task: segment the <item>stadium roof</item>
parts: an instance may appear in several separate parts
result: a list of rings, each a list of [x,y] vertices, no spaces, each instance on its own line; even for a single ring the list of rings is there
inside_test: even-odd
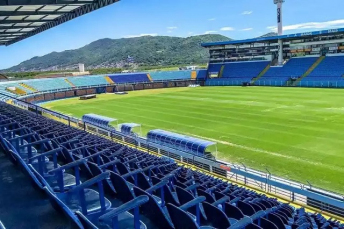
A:
[[[27,38],[68,21],[80,16],[116,2],[120,0],[0,0],[0,45],[9,45]]]
[[[280,39],[284,40],[301,39],[299,38],[314,37],[312,36],[331,34],[342,33],[344,32],[344,28],[340,28],[338,29],[334,29],[318,31],[301,33],[292,34],[276,36],[257,38],[241,40],[235,40],[219,42],[205,43],[200,44],[204,47],[218,46],[225,45],[245,44],[259,42],[268,42],[266,41],[272,42],[276,42]]]

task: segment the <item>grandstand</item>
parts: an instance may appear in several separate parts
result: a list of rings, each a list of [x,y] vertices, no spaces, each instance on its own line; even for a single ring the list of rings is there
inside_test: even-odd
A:
[[[210,57],[206,85],[239,85],[243,83],[250,83],[259,86],[282,86],[327,87],[343,87],[342,80],[344,73],[343,65],[344,45],[343,41],[344,35],[344,29],[332,29],[327,30],[305,33],[292,34],[261,38],[223,42],[207,43],[202,44],[203,47],[209,48]],[[284,58],[284,62],[280,64],[277,60],[280,56]],[[282,45],[283,49],[280,49],[278,41],[282,41]]]
[[[87,76],[65,77],[39,79],[16,81],[8,81],[0,82],[0,92],[16,97],[19,96],[42,92],[67,90],[73,88],[79,88],[92,87],[102,85],[128,84],[133,84],[133,85],[141,83],[157,82],[178,81],[204,80],[206,77],[206,70],[199,70],[195,71],[174,71],[160,72],[140,73],[120,74],[98,75]],[[10,90],[7,88],[14,88],[14,90]]]
[[[295,79],[302,77],[309,68],[315,63],[318,58],[316,57],[299,57],[301,58],[294,57],[296,58],[292,58],[283,66],[278,66],[270,67],[270,69],[255,82],[256,85],[264,82],[265,81],[283,81],[283,83],[285,83],[291,78],[297,78]]]
[[[341,194],[334,193],[274,176],[268,171],[264,173],[239,165],[218,160],[215,153],[208,148],[217,144],[213,141],[159,129],[150,130],[145,137],[135,134],[131,129],[142,125],[134,123],[122,123],[120,132],[109,123],[118,119],[93,114],[84,114],[81,119],[43,108],[35,103],[87,95],[108,93],[113,97],[112,92],[177,87],[185,87],[195,84],[205,86],[229,86],[248,85],[263,86],[344,87],[344,28],[321,31],[244,40],[201,44],[209,50],[209,62],[207,70],[145,72],[29,80],[0,82],[0,169],[2,176],[0,183],[0,228],[115,228],[147,228],[151,229],[164,228],[270,228],[274,229],[305,228],[344,228],[343,222],[339,221],[344,215],[344,200]],[[4,6],[2,24],[12,28],[9,36],[6,28],[1,32],[0,45],[9,45],[67,21],[116,1],[32,1],[23,3],[38,5],[34,10],[24,5],[13,6],[11,0],[0,4]],[[200,97],[199,90],[193,94],[186,92],[167,96],[193,100],[193,108],[198,109],[196,102],[211,99]],[[252,105],[256,101],[236,101],[232,98],[222,101],[227,105],[231,100],[236,105]],[[192,122],[204,118],[198,117],[199,113],[192,113],[193,117],[187,116]],[[175,120],[162,120],[175,129]],[[213,105],[208,113],[220,111]],[[215,127],[208,126],[201,131],[209,129],[216,133]],[[225,96],[226,92],[216,96],[216,101]],[[36,14],[43,15],[40,19],[32,19]],[[107,102],[111,109],[120,107]],[[248,150],[245,146],[237,144],[238,148]],[[279,108],[269,107],[266,113]],[[142,117],[149,107],[140,111]],[[243,109],[233,106],[225,109]],[[171,108],[165,108],[172,117]],[[235,137],[247,134],[237,132]],[[156,121],[154,116],[145,118]],[[288,159],[288,154],[280,157]],[[167,99],[161,106],[168,104]],[[255,121],[255,115],[249,122]]]
[[[201,228],[205,225],[209,228],[282,228],[291,227],[314,228],[331,227],[344,228],[339,222],[325,219],[321,214],[307,214],[303,208],[298,209],[267,196],[177,165],[175,161],[164,157],[159,157],[88,133],[73,127],[63,124],[1,102],[0,107],[1,123],[8,123],[1,126],[1,145],[4,152],[14,165],[20,167],[36,188],[43,191],[55,208],[66,214],[72,225],[78,228],[95,228],[101,225],[108,225],[112,228],[140,228],[145,225],[151,228]],[[135,212],[134,216],[128,213],[131,209]]]

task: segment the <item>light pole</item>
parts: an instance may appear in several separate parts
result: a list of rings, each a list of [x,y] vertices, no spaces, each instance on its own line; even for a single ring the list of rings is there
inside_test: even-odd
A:
[[[277,5],[277,22],[278,36],[283,35],[282,13],[282,4],[286,1],[284,0],[273,0],[275,5]],[[278,41],[279,46],[278,51],[278,63],[279,65],[283,65],[283,42],[280,38]]]

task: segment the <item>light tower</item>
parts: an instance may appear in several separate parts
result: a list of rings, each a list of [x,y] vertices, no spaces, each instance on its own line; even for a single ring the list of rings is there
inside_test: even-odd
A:
[[[283,35],[282,13],[282,4],[286,1],[284,0],[272,0],[275,2],[273,3],[277,5],[277,22],[278,36]],[[283,65],[283,42],[280,38],[278,41],[279,46],[278,53],[278,63],[279,65]]]

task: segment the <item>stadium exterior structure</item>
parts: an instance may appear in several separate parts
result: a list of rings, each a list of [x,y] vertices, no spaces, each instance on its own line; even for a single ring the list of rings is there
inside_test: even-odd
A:
[[[60,99],[84,95],[111,92],[118,90],[133,90],[137,84],[118,84],[116,85],[96,85],[92,86],[76,87],[72,89],[61,89],[35,93],[16,98],[12,97],[6,102],[22,108],[67,124],[70,126],[74,126],[113,140],[117,142],[121,142],[157,155],[171,158],[183,164],[190,165],[202,171],[246,186],[258,191],[263,192],[282,199],[315,209],[317,211],[325,212],[336,217],[344,217],[344,203],[342,195],[315,188],[310,184],[302,184],[274,176],[267,170],[267,172],[263,172],[250,169],[243,165],[239,165],[207,158],[192,154],[153,142],[144,137],[129,135],[108,127],[101,126],[94,123],[89,123],[82,120],[59,113],[33,104],[45,101]],[[140,89],[148,89],[168,87],[185,86],[196,83],[195,81],[182,81],[170,81],[162,83],[151,83],[153,82],[139,83],[147,86],[140,87]],[[199,84],[203,81],[198,81]],[[10,96],[4,95],[8,98]]]
[[[112,93],[118,91],[126,91],[173,87],[183,87],[194,84],[199,84],[203,86],[230,85],[239,85],[246,83],[255,85],[289,86],[344,87],[342,76],[344,74],[342,53],[344,44],[343,30],[333,30],[322,33],[294,36],[296,40],[285,41],[285,52],[287,61],[281,66],[273,66],[277,63],[274,48],[275,38],[267,38],[248,44],[215,44],[220,47],[211,48],[209,66],[206,70],[169,72],[101,75],[97,76],[74,77],[4,82],[0,82],[0,100],[44,116],[104,137],[159,156],[171,158],[179,163],[191,166],[201,171],[235,183],[241,184],[263,193],[278,197],[286,201],[304,205],[317,211],[325,212],[338,218],[344,217],[344,200],[342,195],[315,188],[310,184],[302,184],[273,176],[269,171],[265,172],[256,171],[248,168],[244,165],[238,165],[203,157],[157,143],[145,138],[121,132],[109,127],[105,127],[46,109],[34,104],[41,102],[100,93]],[[320,78],[321,85],[308,83],[315,82]],[[271,81],[283,82],[279,85]],[[311,81],[303,81],[308,78]],[[321,39],[327,37],[326,41]],[[322,47],[311,47],[314,45]]]
[[[207,43],[203,43],[202,46],[209,49],[209,65],[207,75],[207,85],[212,86],[226,86],[247,84],[258,86],[289,86],[312,87],[329,87],[340,88],[344,86],[344,82],[343,78],[344,72],[344,28],[333,29],[311,32],[241,40]],[[278,62],[279,55],[282,55],[284,61],[282,64]],[[282,41],[283,45],[282,51],[277,41]]]

